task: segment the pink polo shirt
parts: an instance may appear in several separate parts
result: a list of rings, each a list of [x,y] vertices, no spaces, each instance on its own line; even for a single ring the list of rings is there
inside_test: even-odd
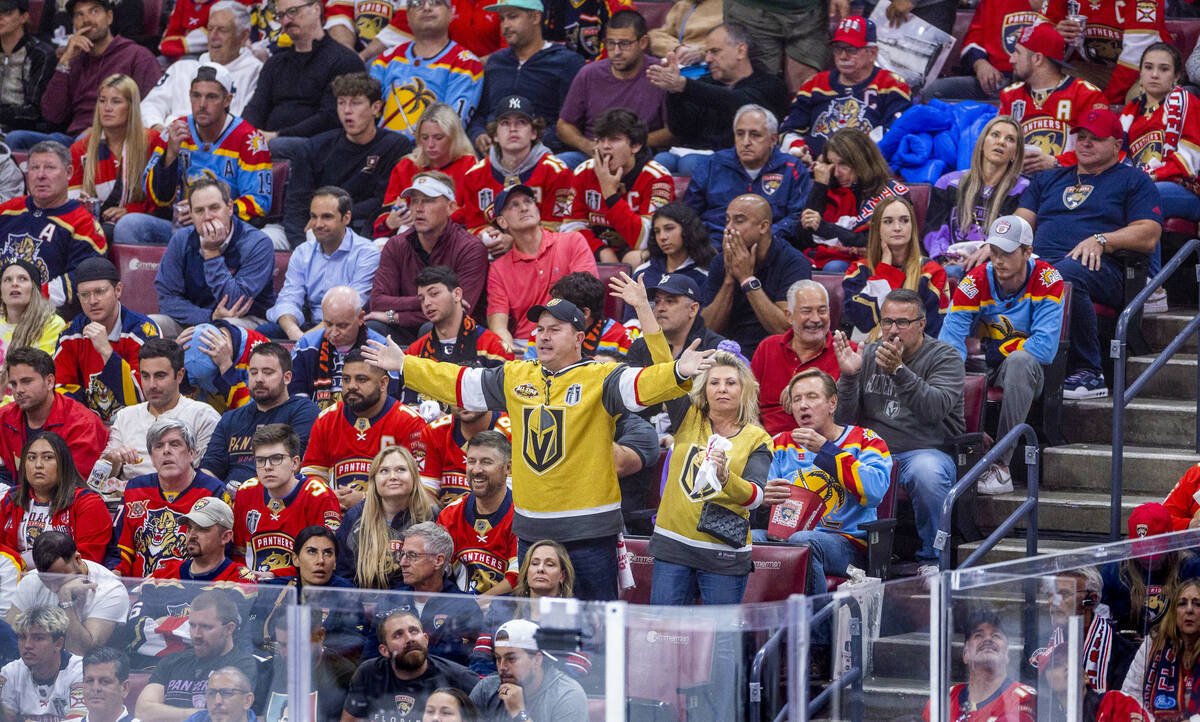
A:
[[[493,262],[489,271],[487,288],[488,294],[487,315],[506,313],[510,318],[509,327],[511,331],[515,326],[514,339],[526,341],[532,336],[536,325],[525,318],[527,311],[535,305],[547,303],[551,299],[550,288],[559,279],[572,272],[585,271],[597,275],[597,266],[586,239],[578,232],[559,233],[542,229],[543,239],[536,254],[528,255],[513,247],[510,251]]]

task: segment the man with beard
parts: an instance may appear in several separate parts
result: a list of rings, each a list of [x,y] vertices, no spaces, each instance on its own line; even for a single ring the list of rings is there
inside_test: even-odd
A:
[[[468,441],[465,464],[470,493],[443,509],[436,522],[449,532],[454,543],[453,572],[458,586],[471,594],[506,595],[516,586],[518,574],[517,541],[512,531],[512,498],[506,482],[511,473],[511,440],[499,431],[487,430],[476,434]]]
[[[247,369],[249,386],[253,402],[225,413],[217,424],[201,464],[201,471],[226,481],[232,489],[255,474],[254,460],[251,450],[251,439],[256,429],[267,424],[286,423],[299,437],[301,454],[307,444],[310,430],[319,412],[318,406],[306,397],[289,395],[288,388],[292,375],[291,357],[281,345],[272,342],[258,345],[251,352]]]
[[[134,712],[138,718],[166,722],[181,722],[205,708],[210,672],[227,667],[235,667],[253,682],[257,677],[257,663],[254,657],[234,645],[234,633],[239,617],[238,608],[227,591],[213,590],[200,593],[192,600],[188,618],[189,633],[192,648],[168,656],[153,671],[149,681],[138,697]]]
[[[758,347],[752,359],[751,368],[759,383],[759,406],[764,428],[771,434],[777,434],[795,428],[795,421],[789,413],[781,408],[780,398],[786,384],[796,373],[807,368],[817,368],[837,379],[840,373],[832,342],[828,290],[817,281],[801,280],[790,286],[787,295],[787,313],[791,328],[785,333],[769,336]]]
[[[131,480],[126,487],[114,526],[117,531],[116,554],[110,553],[108,561],[117,561],[115,571],[119,576],[140,578],[150,575],[163,561],[184,559],[184,517],[199,500],[212,496],[228,502],[228,494],[224,481],[195,471],[196,440],[193,431],[181,420],[168,418],[155,423],[147,433],[146,443],[155,471]]]
[[[1060,573],[1051,580],[1050,617],[1054,630],[1046,647],[1034,654],[1029,662],[1043,673],[1045,669],[1038,659],[1064,642],[1069,618],[1076,615],[1080,616],[1083,635],[1083,653],[1082,660],[1086,691],[1103,694],[1108,691],[1120,690],[1137,651],[1137,645],[1119,633],[1108,606],[1100,602],[1103,589],[1103,578],[1095,567],[1084,567]]]
[[[428,653],[428,636],[423,630],[421,621],[414,613],[407,611],[393,611],[377,627],[380,657],[363,662],[355,673],[348,690],[341,722],[353,722],[371,720],[390,720],[394,722],[415,722],[422,718],[426,700],[433,691],[441,687],[453,687],[469,693],[479,681],[478,676],[466,667]]]
[[[968,671],[969,682],[952,686],[950,693],[948,718],[962,722],[982,722],[986,720],[1013,720],[1019,722],[1033,722],[1037,717],[1036,690],[1007,677],[1009,655],[1008,638],[1001,626],[1000,620],[994,613],[986,612],[972,617],[968,623],[962,657]],[[924,711],[925,720],[929,720],[929,702]]]
[[[457,406],[451,406],[450,414],[431,423],[424,438],[426,454],[421,469],[422,482],[431,494],[435,495],[437,505],[444,509],[471,490],[466,471],[466,450],[472,439],[483,432],[494,431],[511,441],[511,421],[505,413],[493,411],[469,411]]]
[[[363,500],[372,460],[379,451],[389,446],[400,445],[409,450],[419,465],[425,456],[423,438],[427,425],[419,414],[386,393],[391,379],[388,373],[367,363],[359,349],[353,349],[346,355],[342,373],[342,400],[321,413],[313,424],[302,473],[307,479],[327,484],[336,494],[344,512]]]
[[[482,679],[471,693],[471,700],[481,712],[481,718],[489,720],[559,720],[567,722],[582,722],[589,719],[586,695],[580,685],[546,660],[557,661],[538,646],[537,635],[540,626],[528,620],[516,619],[501,625],[495,635],[494,642],[498,673]]]

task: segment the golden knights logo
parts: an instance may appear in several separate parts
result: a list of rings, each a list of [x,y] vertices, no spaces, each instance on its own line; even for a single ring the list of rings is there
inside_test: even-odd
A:
[[[183,558],[186,539],[180,528],[178,516],[169,508],[147,510],[145,520],[134,534],[134,547],[144,560],[146,576],[154,571],[160,562],[166,559]]]
[[[526,407],[522,409],[524,426],[524,437],[522,445],[523,457],[533,472],[543,475],[559,464],[564,456],[563,441],[565,437],[565,409],[558,407],[549,407],[540,405],[535,407]]]
[[[1083,204],[1090,195],[1094,187],[1091,185],[1074,185],[1064,189],[1062,198],[1063,203],[1067,210],[1074,210]]]
[[[719,491],[707,484],[702,487],[697,486],[697,478],[700,467],[707,458],[705,449],[695,444],[690,444],[684,459],[679,478],[680,486],[687,497],[694,502],[704,501],[716,495]]]

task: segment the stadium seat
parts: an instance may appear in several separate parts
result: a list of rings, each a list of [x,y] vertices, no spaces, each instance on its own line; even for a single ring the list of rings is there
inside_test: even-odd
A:
[[[145,36],[155,39],[160,43],[164,27],[162,16],[163,10],[163,0],[142,0],[143,6],[143,32]]]
[[[111,248],[111,257],[118,270],[123,285],[122,304],[135,311],[145,314],[158,313],[158,300],[154,285],[154,280],[166,247],[151,245],[113,244]]]
[[[683,615],[660,618],[640,619],[636,614],[630,619],[626,637],[626,694],[631,708],[628,720],[684,720],[690,718],[689,711],[696,709],[712,709],[715,694],[728,694],[729,679],[714,680],[714,643],[717,637],[714,620]],[[664,704],[670,709],[661,709]]]
[[[606,318],[621,321],[624,313],[624,301],[609,294],[608,289],[609,280],[623,272],[629,274],[633,272],[629,264],[619,263],[597,263],[598,276],[605,288],[605,298],[603,312]]]
[[[13,151],[12,154],[13,159],[21,170],[23,172],[25,171],[25,167],[28,156],[27,151]]]
[[[920,237],[924,237],[925,231],[925,221],[931,193],[931,185],[924,183],[907,184],[910,191],[910,198],[914,208],[914,215]]]
[[[803,594],[807,567],[808,548],[783,544],[769,543],[753,545],[754,572],[750,574],[743,598],[743,604],[785,600],[792,594]],[[621,591],[620,599],[635,604],[649,604],[653,559],[647,554],[648,537],[626,537],[625,541],[631,562],[630,566],[636,583],[636,588]]]
[[[842,284],[843,276],[830,274],[813,274],[812,279],[824,286],[829,295],[830,331],[838,329],[841,319],[845,296]]]
[[[956,40],[941,71],[940,77],[946,77],[957,73],[962,51],[963,39],[970,24],[974,11],[969,9],[957,11],[951,34]]]
[[[28,27],[36,30],[39,26],[41,15],[45,4],[45,0],[30,0],[29,5],[29,23]]]
[[[127,709],[131,711],[135,709],[136,703],[140,694],[148,682],[151,675],[151,672],[130,672],[128,679],[129,687],[128,692],[125,698],[125,705]]]
[[[635,4],[636,9],[644,18],[648,28],[652,29],[659,28],[663,25],[666,17],[672,5],[672,2],[660,1],[644,1]]]
[[[291,251],[275,251],[275,258],[274,268],[272,276],[272,281],[275,292],[278,293],[282,287],[284,282],[288,265],[290,260]]]
[[[1189,58],[1200,36],[1200,19],[1188,18],[1190,19],[1168,19],[1165,23],[1173,45],[1178,49],[1184,59]]]
[[[274,161],[272,165],[272,185],[271,206],[266,213],[266,220],[272,222],[282,221],[284,209],[284,198],[291,164],[287,161]]]
[[[675,197],[676,200],[682,200],[685,194],[687,188],[690,182],[690,176],[673,176]]]

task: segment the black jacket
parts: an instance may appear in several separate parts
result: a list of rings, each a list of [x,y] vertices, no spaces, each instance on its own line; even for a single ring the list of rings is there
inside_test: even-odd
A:
[[[14,51],[25,48],[25,57],[21,70],[21,82],[23,87],[24,101],[19,105],[0,104],[0,128],[6,131],[19,129],[44,131],[49,130],[40,112],[41,98],[54,71],[57,61],[54,49],[47,43],[30,34],[26,33],[15,47]]]
[[[670,418],[670,432],[673,433],[678,428],[691,404],[689,395],[683,396],[645,409],[638,414],[648,421],[658,414],[665,410]],[[689,345],[697,338],[701,339],[699,350],[715,349],[726,338],[707,328],[701,316],[698,314],[684,344]],[[653,363],[644,337],[639,337],[631,344],[625,360],[628,365],[638,367],[649,367]]]
[[[779,77],[756,69],[751,75],[728,87],[719,83],[708,73],[697,79],[688,79],[682,93],[667,93],[667,126],[677,140],[677,145],[688,148],[719,150],[734,146],[733,122],[737,109],[747,104],[758,104],[768,109],[780,119],[786,116],[790,100],[786,87]]]
[[[314,41],[312,52],[302,53],[291,47],[283,49],[270,57],[263,66],[254,95],[244,109],[242,117],[257,129],[276,132],[281,136],[311,137],[321,132],[339,127],[335,100],[330,85],[332,80],[340,75],[365,71],[364,64],[355,52],[326,34],[320,40]]]

